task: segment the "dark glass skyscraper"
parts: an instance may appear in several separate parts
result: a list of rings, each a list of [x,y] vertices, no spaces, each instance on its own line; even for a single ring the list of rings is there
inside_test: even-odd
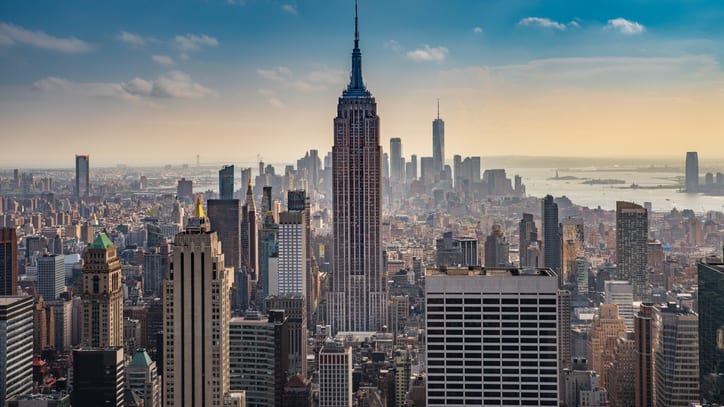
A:
[[[90,195],[89,177],[89,155],[75,155],[75,167],[76,171],[75,186],[75,197],[78,198],[86,197]]]
[[[686,158],[685,171],[685,188],[687,192],[697,192],[699,187],[699,173],[698,152],[687,152]]]
[[[233,199],[234,195],[234,165],[225,165],[219,172],[219,199],[226,200]]]
[[[337,116],[334,120],[333,175],[333,212],[334,260],[328,296],[328,318],[334,332],[343,331],[374,331],[385,325],[387,313],[387,295],[382,273],[381,220],[381,166],[382,155],[376,102],[363,83],[357,14],[355,8],[355,35],[350,82],[338,101]]]
[[[402,143],[400,138],[390,138],[390,178],[392,181],[399,182],[403,181],[405,177],[404,166],[404,162],[402,156]]]
[[[619,280],[626,280],[632,283],[633,289],[634,301],[648,301],[647,264],[648,226],[648,218],[646,209],[636,203],[617,201],[616,208],[616,243],[617,275]]]
[[[17,295],[18,269],[18,245],[16,232],[16,228],[0,228],[0,295]]]
[[[541,217],[542,221],[543,247],[544,251],[543,256],[544,267],[553,269],[557,272],[560,272],[561,266],[561,235],[560,235],[558,206],[551,195],[547,195],[542,202],[542,212]]]
[[[699,346],[700,387],[702,399],[707,402],[714,402],[718,404],[724,403],[724,264],[698,263],[698,278]]]
[[[445,142],[444,129],[444,121],[440,118],[439,109],[439,102],[438,100],[437,118],[432,122],[433,130],[433,167],[436,174],[443,170],[445,157],[444,146]]]

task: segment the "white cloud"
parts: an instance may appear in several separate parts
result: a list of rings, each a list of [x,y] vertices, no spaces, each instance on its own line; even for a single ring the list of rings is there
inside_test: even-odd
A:
[[[422,48],[407,52],[407,57],[412,60],[418,62],[439,62],[444,61],[448,53],[448,48],[440,46],[436,47],[431,47],[427,44]]]
[[[67,92],[85,96],[113,97],[131,101],[138,101],[152,99],[192,99],[215,95],[215,92],[193,81],[186,73],[179,71],[170,71],[154,80],[148,80],[140,78],[134,78],[125,82],[73,82],[62,78],[50,77],[38,81],[33,84],[35,89],[48,92]]]
[[[645,27],[642,24],[622,18],[618,18],[614,19],[610,19],[605,27],[606,29],[615,30],[623,34],[630,35],[640,34],[645,31]]]
[[[568,28],[580,28],[579,22],[575,20],[571,21],[567,24],[552,20],[548,18],[534,17],[527,17],[520,20],[517,24],[519,26],[525,26],[540,27],[560,31],[564,31]]]
[[[261,68],[257,69],[257,74],[263,78],[271,81],[275,81],[279,82],[287,80],[292,76],[292,72],[289,68],[282,66],[269,69],[265,69]]]
[[[295,6],[290,4],[285,4],[282,6],[282,10],[287,13],[295,15],[297,14],[297,10]]]
[[[141,36],[137,34],[124,31],[121,31],[117,38],[121,41],[129,45],[141,47],[147,45],[147,40]]]
[[[92,47],[89,43],[73,37],[67,38],[61,38],[52,36],[42,31],[32,31],[11,23],[0,22],[0,46],[27,45],[51,50],[63,53],[82,53],[91,51]]]
[[[284,106],[283,101],[282,103],[279,99],[272,97],[273,98],[269,98],[268,101],[272,106],[279,108],[283,108]]]
[[[476,33],[482,33],[483,31],[483,29],[481,27],[477,26],[473,28],[473,32]]]
[[[216,47],[219,43],[217,39],[204,34],[199,35],[195,34],[188,34],[184,35],[176,35],[175,40],[176,46],[183,51],[197,50],[205,46],[212,47]]]
[[[153,61],[163,66],[170,66],[174,65],[174,61],[170,56],[164,55],[153,55],[152,58]]]
[[[189,55],[186,53],[183,53],[179,54],[179,59],[183,60],[185,61],[190,59]]]
[[[257,89],[257,93],[263,96],[269,96],[274,95],[274,91],[269,89],[261,88],[259,89]]]
[[[399,53],[401,51],[401,47],[398,41],[394,40],[388,40],[383,43],[383,47],[386,49]]]
[[[306,93],[322,91],[327,89],[331,86],[342,84],[344,82],[345,72],[340,70],[335,70],[323,68],[311,71],[303,75],[295,75],[290,68],[282,66],[271,68],[266,69],[262,68],[257,68],[257,74],[264,79],[275,83],[284,88],[289,88]]]

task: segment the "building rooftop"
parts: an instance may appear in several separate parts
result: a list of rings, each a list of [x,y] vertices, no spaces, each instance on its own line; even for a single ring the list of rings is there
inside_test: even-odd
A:
[[[141,366],[145,367],[150,366],[153,362],[147,352],[143,349],[139,349],[135,354],[129,366]]]
[[[29,297],[27,296],[0,296],[0,306],[5,306],[10,305],[18,301]]]
[[[426,276],[476,276],[499,277],[528,276],[557,277],[557,274],[551,268],[526,269],[510,268],[487,268],[479,266],[457,267],[442,267],[426,270]]]
[[[93,242],[90,247],[92,249],[106,249],[110,247],[115,246],[114,245],[110,238],[103,232],[100,232]]]

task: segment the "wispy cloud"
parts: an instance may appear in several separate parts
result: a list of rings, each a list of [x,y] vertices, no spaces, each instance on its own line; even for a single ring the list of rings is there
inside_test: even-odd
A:
[[[170,71],[154,80],[148,80],[140,78],[134,78],[125,82],[73,82],[66,79],[55,77],[49,77],[38,81],[33,84],[35,89],[48,92],[67,92],[85,96],[108,97],[117,98],[130,101],[140,101],[148,99],[195,99],[214,95],[217,93],[193,81],[188,74],[180,71]]]
[[[275,83],[284,88],[291,88],[305,93],[323,91],[327,89],[331,86],[342,84],[344,80],[345,72],[343,71],[323,68],[312,71],[302,75],[295,75],[289,67],[280,66],[272,68],[261,68],[257,69],[257,74],[262,78]]]
[[[282,6],[282,10],[287,13],[295,15],[297,14],[297,10],[295,6],[290,4],[285,4],[283,5]]]
[[[384,48],[395,52],[398,53],[401,51],[401,47],[398,41],[394,40],[388,40],[383,43]]]
[[[175,38],[175,43],[178,48],[183,51],[188,51],[197,50],[203,47],[216,47],[219,43],[217,39],[213,37],[209,36],[205,34],[187,34],[185,35],[177,35]]]
[[[274,97],[270,98],[269,98],[268,102],[273,106],[279,108],[283,108],[284,106],[283,102],[282,102],[278,99]]]
[[[148,41],[140,35],[133,33],[125,31],[121,31],[117,37],[121,41],[129,45],[138,47],[142,47],[147,45]]]
[[[429,45],[425,44],[423,48],[421,48],[411,51],[407,52],[407,57],[412,60],[416,62],[440,62],[444,61],[449,51],[446,47],[439,46],[437,47],[430,47]]]
[[[174,61],[170,56],[164,55],[153,55],[152,58],[153,61],[163,66],[170,66],[174,65]]]
[[[483,32],[483,29],[481,27],[477,26],[473,28],[473,32],[477,34]]]
[[[0,46],[27,45],[59,52],[72,54],[77,53],[83,53],[91,51],[93,47],[87,42],[73,37],[65,38],[61,38],[50,35],[42,31],[32,31],[12,23],[0,22]]]
[[[568,28],[579,28],[580,24],[576,20],[571,21],[567,24],[552,20],[548,18],[534,17],[527,17],[520,20],[517,24],[519,26],[540,27],[553,30],[560,31],[564,31]]]
[[[610,19],[605,27],[607,29],[611,30],[615,30],[623,34],[630,35],[640,34],[645,31],[645,27],[641,24],[637,22],[628,20],[624,18],[617,18],[615,19]]]

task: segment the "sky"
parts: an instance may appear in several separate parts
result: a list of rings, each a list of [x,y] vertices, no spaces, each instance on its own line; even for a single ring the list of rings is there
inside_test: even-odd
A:
[[[250,164],[259,158],[272,163],[293,162],[311,148],[323,155],[331,149],[337,100],[349,79],[354,28],[353,0],[145,0],[103,1],[7,0],[0,2],[0,167],[73,167],[75,153],[90,153],[92,165],[153,165],[195,163],[198,154],[203,165]],[[497,156],[504,155],[614,157],[684,157],[686,151],[698,151],[701,159],[723,158],[724,102],[724,3],[718,0],[537,0],[359,0],[359,16],[364,83],[376,98],[381,124],[381,145],[388,151],[390,137],[402,137],[403,155],[431,156],[432,126],[438,98],[446,129],[446,154]]]

